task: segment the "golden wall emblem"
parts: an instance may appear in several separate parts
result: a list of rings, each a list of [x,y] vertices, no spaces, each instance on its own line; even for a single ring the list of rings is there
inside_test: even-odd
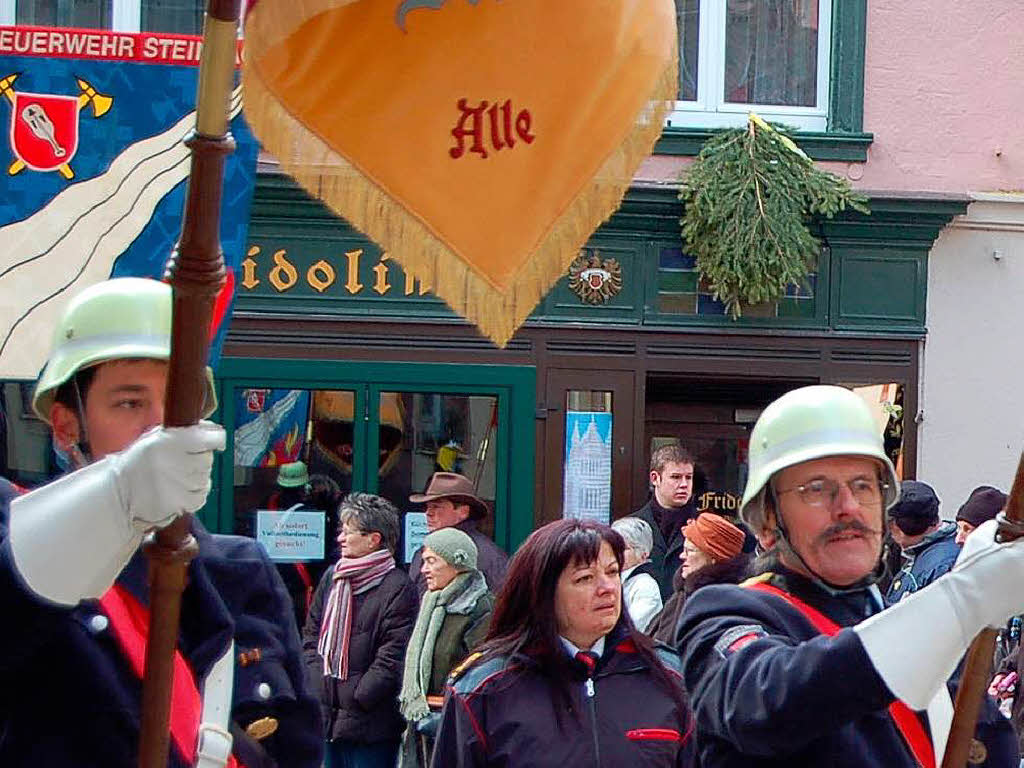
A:
[[[585,303],[595,305],[606,303],[622,290],[622,270],[617,260],[611,258],[602,260],[599,253],[595,251],[591,254],[583,253],[572,262],[569,268],[569,288]]]

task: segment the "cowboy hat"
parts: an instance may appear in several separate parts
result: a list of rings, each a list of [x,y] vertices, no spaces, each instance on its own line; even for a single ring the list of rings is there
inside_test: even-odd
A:
[[[488,510],[487,504],[474,493],[475,489],[471,481],[463,475],[449,472],[436,472],[432,476],[424,493],[410,495],[409,500],[414,503],[423,503],[439,499],[450,499],[453,503],[466,504],[471,508],[470,517],[476,520],[487,516]]]

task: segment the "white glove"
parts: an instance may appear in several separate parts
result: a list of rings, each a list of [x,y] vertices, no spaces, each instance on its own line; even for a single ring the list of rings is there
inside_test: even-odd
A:
[[[183,512],[194,512],[203,506],[211,487],[210,477],[214,450],[223,450],[225,446],[224,428],[204,420],[193,427],[177,428],[155,427],[144,434],[124,451],[108,457],[122,507],[133,526],[143,532],[155,527],[165,527]]]
[[[223,450],[226,438],[222,428],[208,421],[184,428],[153,428],[124,451],[107,457],[11,502],[9,542],[15,565],[25,584],[36,594],[56,603],[73,605],[83,599],[100,597],[111,585],[137,549],[144,531],[168,524],[183,512],[192,512],[202,506],[209,491],[213,450]]]
[[[1000,626],[1010,617],[1024,610],[1024,539],[1000,545],[994,541],[996,521],[989,521],[973,532],[953,569],[925,588],[854,627],[874,666],[893,694],[914,709],[924,709],[936,691],[949,677],[974,637],[986,626]]]

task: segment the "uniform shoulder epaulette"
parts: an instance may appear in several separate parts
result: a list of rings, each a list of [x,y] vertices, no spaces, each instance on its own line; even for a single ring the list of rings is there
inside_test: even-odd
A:
[[[775,575],[771,572],[766,572],[747,579],[738,585],[742,587],[748,587],[762,583],[767,583]]]
[[[473,652],[459,664],[453,668],[449,674],[448,681],[449,686],[453,684],[463,675],[463,673],[468,669],[483,655],[479,652]]]
[[[448,685],[454,688],[458,693],[466,693],[474,690],[490,677],[502,671],[508,667],[508,658],[504,656],[494,656],[481,662],[482,653],[474,653],[452,671],[448,679]]]

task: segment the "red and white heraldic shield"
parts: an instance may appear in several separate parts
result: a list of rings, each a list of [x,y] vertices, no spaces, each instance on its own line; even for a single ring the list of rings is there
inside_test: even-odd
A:
[[[12,150],[16,156],[30,168],[37,171],[52,171],[70,162],[77,151],[79,136],[78,130],[79,100],[77,96],[66,96],[16,92],[12,112],[10,136]]]

